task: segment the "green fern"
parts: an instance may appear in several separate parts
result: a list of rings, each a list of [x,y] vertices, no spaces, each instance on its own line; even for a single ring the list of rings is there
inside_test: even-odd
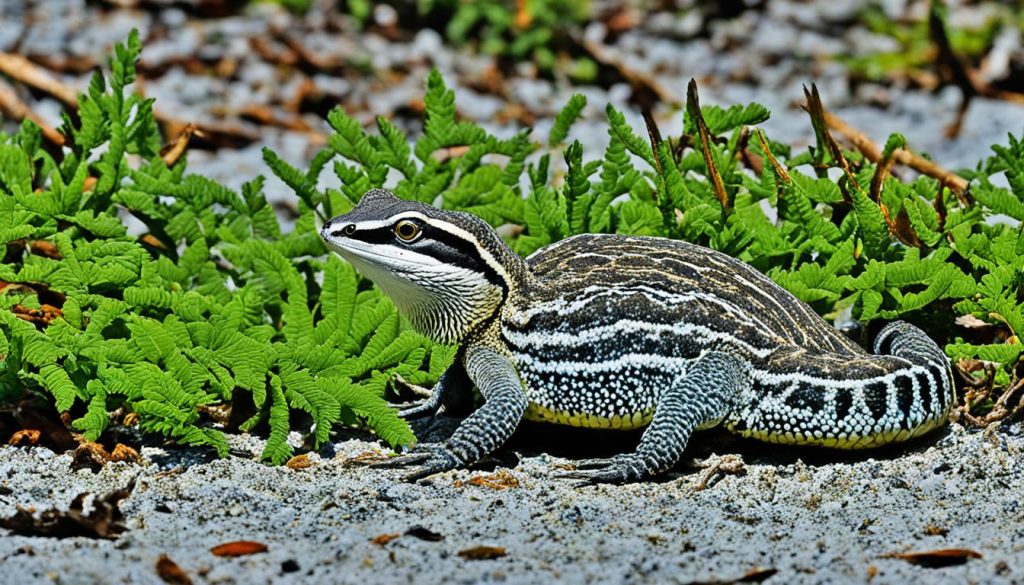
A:
[[[315,188],[320,170],[338,154],[363,160],[372,174],[395,164],[414,174],[403,137],[382,121],[385,138],[348,143],[339,138],[302,173],[266,151],[270,166],[301,196],[297,231],[282,235],[259,178],[244,185],[241,195],[203,177],[185,174],[185,161],[169,169],[157,155],[162,141],[147,103],[128,92],[140,48],[136,34],[115,49],[109,86],[99,74],[79,103],[80,122],[66,118],[62,131],[74,138],[72,150],[50,164],[35,165],[32,161],[44,157],[37,128],[27,122],[16,135],[0,137],[0,233],[16,248],[0,268],[0,278],[15,285],[0,295],[0,402],[17,401],[32,393],[47,393],[58,411],[71,413],[73,428],[94,441],[110,426],[109,412],[120,409],[137,413],[140,428],[191,445],[207,445],[226,456],[224,430],[201,414],[200,406],[235,403],[240,394],[248,394],[259,410],[243,427],[256,430],[265,421],[270,431],[263,457],[278,464],[293,452],[287,443],[292,409],[307,411],[314,423],[308,430],[316,447],[329,440],[334,429],[364,420],[394,446],[415,440],[405,422],[388,414],[383,390],[398,371],[429,385],[453,356],[433,347],[398,321],[391,304],[335,257],[326,261],[313,216],[329,217],[340,202]],[[37,325],[15,317],[13,306],[40,307],[39,296],[52,290],[63,295],[62,316]],[[119,207],[141,220],[148,230],[145,243],[129,235],[118,215]],[[33,241],[52,241],[57,254],[32,254]],[[393,148],[389,156],[378,153],[384,141]],[[84,188],[88,177],[97,179],[91,189]],[[139,155],[141,162],[133,165],[127,155]],[[104,155],[93,157],[92,150],[103,147]]]
[[[972,198],[960,198],[928,176],[905,182],[883,168],[904,139],[894,134],[878,166],[851,152],[828,152],[819,145],[797,153],[762,136],[744,146],[745,127],[765,120],[769,112],[759,105],[690,108],[684,115],[684,136],[652,142],[628,124],[622,112],[607,107],[609,144],[601,157],[589,162],[579,141],[560,148],[586,101],[575,95],[556,120],[547,142],[554,151],[529,159],[540,146],[525,131],[502,140],[456,117],[454,94],[435,71],[427,80],[425,133],[414,143],[383,117],[370,132],[338,108],[327,117],[334,133],[307,169],[294,168],[268,149],[263,156],[269,167],[297,195],[299,216],[294,231],[283,234],[256,178],[237,192],[187,171],[184,158],[169,169],[157,155],[162,139],[151,116],[151,104],[125,92],[140,48],[134,35],[114,52],[110,82],[98,74],[81,97],[78,122],[67,116],[61,130],[71,138],[69,149],[54,159],[42,149],[39,129],[27,122],[14,135],[0,135],[0,240],[8,247],[0,278],[7,285],[0,294],[0,403],[13,403],[36,394],[70,416],[72,428],[93,441],[109,430],[113,410],[135,412],[142,430],[227,454],[226,430],[267,433],[263,458],[277,464],[293,456],[290,432],[305,433],[316,448],[345,426],[365,424],[391,445],[409,445],[416,439],[384,399],[396,374],[415,384],[431,385],[455,358],[455,348],[433,344],[410,329],[387,298],[341,259],[326,254],[316,225],[351,208],[368,188],[388,187],[404,198],[475,213],[495,226],[510,224],[510,244],[522,255],[579,232],[620,233],[680,238],[715,248],[750,263],[827,317],[849,309],[858,320],[907,319],[927,329],[953,358],[995,363],[993,398],[1020,377],[1023,319],[1024,231],[997,217],[1024,218],[1024,144],[1015,138],[964,176],[972,182]],[[207,418],[208,405],[240,406],[249,402],[256,410],[235,430]],[[57,318],[25,320],[14,313],[59,302]],[[952,322],[958,314],[985,323],[984,333],[968,336]],[[145,225],[145,238],[130,237],[119,214],[129,213]],[[740,166],[741,154],[760,157],[764,167],[758,175]],[[319,178],[330,167],[341,186],[321,191]],[[837,182],[827,177],[841,155],[850,164]],[[1004,172],[1008,189],[990,178]],[[797,168],[814,163],[813,177]]]
[[[569,132],[571,126],[582,114],[587,102],[585,97],[581,94],[574,94],[556,117],[549,135],[548,142],[549,146],[554,147],[563,143]]]

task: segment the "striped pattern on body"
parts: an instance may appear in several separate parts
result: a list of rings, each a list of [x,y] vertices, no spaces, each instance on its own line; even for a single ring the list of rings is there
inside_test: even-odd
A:
[[[811,308],[748,265],[720,253],[683,242],[639,237],[582,235],[548,246],[526,260],[536,282],[510,296],[501,313],[500,334],[523,378],[530,404],[525,417],[585,427],[636,428],[648,424],[663,392],[684,377],[693,361],[710,350],[738,356],[747,366],[749,382],[722,423],[734,433],[772,442],[859,449],[912,438],[944,423],[954,398],[949,362],[938,347],[919,330],[902,322],[889,325],[878,337],[872,356],[827,324]]]

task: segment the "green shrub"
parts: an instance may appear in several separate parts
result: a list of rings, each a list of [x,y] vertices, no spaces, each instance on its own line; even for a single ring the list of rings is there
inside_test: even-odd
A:
[[[580,142],[561,148],[586,102],[575,96],[556,121],[544,153],[527,131],[499,140],[474,124],[456,121],[454,96],[435,71],[427,81],[425,133],[413,144],[383,117],[369,133],[339,108],[328,116],[334,134],[306,171],[295,169],[267,150],[267,165],[298,195],[299,215],[294,232],[282,234],[257,177],[236,193],[200,176],[186,174],[184,161],[168,166],[159,155],[160,138],[149,103],[126,90],[140,46],[134,34],[111,61],[110,88],[98,73],[79,102],[80,123],[64,122],[70,148],[56,159],[42,147],[39,129],[26,121],[17,134],[0,137],[0,235],[7,251],[0,269],[0,404],[45,398],[90,440],[103,434],[114,411],[136,413],[142,430],[227,453],[224,435],[203,416],[210,406],[252,401],[256,413],[237,427],[248,431],[266,422],[269,438],[263,457],[279,464],[293,453],[285,439],[292,428],[312,434],[314,447],[329,439],[331,429],[363,420],[391,445],[410,444],[414,436],[382,398],[396,373],[413,383],[430,385],[453,358],[452,348],[433,345],[407,328],[386,298],[342,261],[325,255],[316,224],[347,210],[370,188],[387,187],[403,197],[475,213],[510,235],[510,244],[523,255],[576,232],[604,232],[680,238],[716,248],[754,265],[829,318],[848,310],[858,320],[903,318],[924,327],[954,359],[990,362],[990,368],[965,367],[977,384],[995,387],[970,408],[982,413],[1019,377],[1024,235],[996,214],[1024,221],[1024,142],[1013,139],[965,175],[971,182],[970,194],[956,194],[927,176],[903,182],[887,171],[902,138],[893,135],[878,166],[834,145],[818,113],[812,117],[819,142],[799,154],[748,130],[770,115],[763,106],[699,107],[692,85],[681,137],[660,142],[642,138],[612,106],[607,108],[609,144],[600,158],[585,163]],[[322,191],[318,178],[329,164],[342,186]],[[975,319],[968,341],[952,321],[967,314]],[[142,235],[129,234],[125,221],[130,215],[146,226]],[[564,172],[553,171],[552,155],[564,158]],[[996,186],[1003,173],[1010,188]]]
[[[49,395],[60,413],[71,412],[74,428],[93,441],[106,429],[111,411],[122,408],[138,414],[140,428],[189,444],[213,446],[222,456],[228,452],[224,435],[201,420],[201,406],[233,403],[242,393],[255,404],[256,414],[239,425],[245,431],[267,421],[270,438],[262,457],[280,464],[293,453],[287,442],[291,409],[305,410],[314,423],[315,446],[325,442],[335,424],[353,425],[360,417],[393,446],[414,441],[410,429],[383,400],[386,383],[397,373],[416,383],[431,383],[452,358],[450,349],[433,346],[402,324],[391,303],[337,257],[327,258],[314,225],[314,210],[301,203],[295,232],[282,235],[275,214],[262,193],[263,178],[256,178],[236,193],[198,175],[186,175],[184,161],[169,168],[159,156],[160,137],[149,102],[128,91],[141,45],[134,33],[111,60],[110,88],[98,73],[79,103],[80,124],[66,118],[62,129],[71,146],[60,161],[41,148],[39,129],[27,122],[16,135],[0,138],[0,235],[7,250],[0,272],[5,292],[0,298],[0,403],[12,403],[41,392]],[[39,324],[20,319],[12,311],[40,310],[44,302],[59,305],[60,317]],[[130,215],[146,226],[143,236],[130,236],[122,219]]]
[[[480,0],[469,2],[461,0],[393,0],[385,3],[395,9],[402,24],[414,30],[431,27],[436,28],[452,46],[472,46],[477,52],[506,58],[514,62],[531,61],[545,74],[551,75],[561,59],[575,51],[570,37],[592,19],[590,0]],[[339,8],[358,22],[365,23],[370,20],[375,3],[367,0],[345,0]],[[592,81],[596,74],[596,65],[589,57],[579,56],[565,69],[573,79]],[[296,9],[308,8],[309,0],[273,0]]]
[[[1024,221],[1024,143],[1011,136],[1007,147],[994,146],[994,154],[963,175],[971,181],[970,194],[957,194],[927,175],[905,182],[888,171],[904,139],[896,133],[887,142],[879,165],[868,161],[860,153],[840,149],[828,134],[821,112],[811,118],[819,141],[798,154],[747,127],[767,120],[769,113],[762,105],[699,107],[692,84],[684,119],[684,136],[654,144],[631,128],[620,111],[607,107],[609,143],[602,158],[585,163],[580,142],[559,148],[585,105],[583,96],[575,95],[553,125],[547,151],[528,164],[527,157],[541,148],[524,132],[504,141],[469,123],[455,121],[454,95],[435,71],[427,80],[425,132],[412,147],[385,119],[378,119],[378,133],[367,132],[339,109],[331,113],[330,155],[342,188],[316,192],[298,170],[267,160],[309,208],[328,204],[337,212],[351,207],[368,188],[388,187],[402,197],[476,213],[496,227],[512,223],[510,244],[523,255],[575,233],[602,232],[680,238],[726,252],[757,267],[829,319],[848,313],[860,321],[904,319],[919,325],[944,346],[951,359],[991,362],[994,368],[966,367],[979,385],[994,384],[994,391],[968,407],[982,413],[1020,374],[1024,240],[1019,222]],[[985,326],[959,330],[953,320],[968,314]],[[551,155],[563,157],[565,173],[552,172]],[[1004,172],[1010,188],[996,187],[991,178]],[[751,171],[743,160],[760,160],[760,172]],[[399,172],[397,182],[387,182],[391,169]]]

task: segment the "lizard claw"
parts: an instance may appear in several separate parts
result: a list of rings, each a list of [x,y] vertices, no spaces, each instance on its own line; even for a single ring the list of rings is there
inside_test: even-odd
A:
[[[370,464],[369,467],[374,468],[379,468],[392,469],[416,464],[431,458],[431,453],[425,452],[413,452],[388,458],[384,460]]]
[[[396,375],[394,379],[395,386],[401,386],[413,394],[423,398],[429,399],[433,392],[431,389],[406,381],[401,375]]]
[[[438,410],[438,406],[433,400],[428,399],[414,404],[408,408],[404,408],[397,413],[399,417],[408,420],[414,420],[435,415]]]
[[[435,474],[457,468],[460,464],[459,460],[445,445],[432,445],[428,446],[419,446],[412,452],[370,465],[376,468],[395,468],[419,465],[401,477],[404,481],[414,482]]]
[[[647,465],[640,456],[633,454],[622,454],[609,459],[592,459],[581,462],[584,467],[578,466],[577,470],[556,474],[555,478],[574,479],[584,480],[574,486],[579,487],[601,483],[611,483],[615,484],[636,481],[644,478],[652,474]]]
[[[575,470],[587,470],[607,467],[620,460],[628,458],[630,454],[619,454],[609,458],[593,458],[577,460],[572,464]]]

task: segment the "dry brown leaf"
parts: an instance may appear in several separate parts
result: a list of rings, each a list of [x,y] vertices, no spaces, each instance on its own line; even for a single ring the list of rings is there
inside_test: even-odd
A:
[[[32,446],[38,444],[41,434],[40,430],[33,429],[23,429],[14,433],[9,439],[8,444],[14,446]]]
[[[238,60],[232,57],[225,56],[216,63],[214,70],[218,78],[223,79],[229,79],[235,76],[239,65]]]
[[[915,565],[931,568],[938,568],[964,564],[971,559],[979,559],[983,558],[982,554],[971,549],[959,548],[951,548],[949,549],[939,549],[927,551],[918,551],[902,553],[887,553],[881,558],[891,558],[903,560]]]
[[[173,143],[164,148],[161,152],[161,157],[167,167],[173,167],[184,153],[192,136],[198,128],[195,124],[189,122],[181,131]]]
[[[456,554],[461,558],[468,560],[488,560],[500,558],[506,556],[507,552],[504,547],[490,546],[477,546],[461,550]]]
[[[319,89],[315,82],[308,78],[303,78],[296,88],[293,95],[289,99],[283,106],[285,110],[296,115],[300,114],[303,104],[308,97],[321,95]]]
[[[517,0],[514,22],[515,27],[520,30],[525,30],[529,28],[532,23],[533,19],[529,9],[530,8],[529,3],[525,0]]]
[[[55,319],[62,316],[62,311],[52,305],[42,304],[39,309],[24,306],[24,305],[17,304],[11,307],[11,311],[20,319],[30,322],[43,325],[48,325]]]
[[[86,468],[97,470],[103,467],[110,459],[110,455],[102,445],[98,443],[90,441],[83,441],[76,447],[72,453],[72,459],[71,468],[74,470]]]
[[[236,557],[262,553],[268,551],[268,546],[264,543],[253,541],[240,540],[224,543],[213,547],[209,550],[213,555],[221,557]]]
[[[34,240],[26,242],[31,253],[53,259],[60,259],[63,257],[55,244],[51,242],[43,240]]]
[[[431,154],[431,158],[440,163],[444,162],[452,158],[464,155],[469,151],[470,147],[466,145],[459,146],[453,146],[439,149]]]
[[[415,525],[404,532],[405,535],[414,537],[429,542],[436,542],[444,540],[445,536],[419,525]]]
[[[316,465],[316,463],[310,459],[309,454],[303,454],[297,455],[288,460],[285,465],[289,468],[295,470],[305,469]]]
[[[627,7],[624,3],[615,8],[614,12],[607,17],[604,23],[606,28],[610,34],[620,34],[636,28],[640,23],[640,18],[638,14],[628,6]]]
[[[738,583],[760,583],[775,575],[779,570],[772,568],[764,568],[756,567],[750,570],[738,579],[737,580]]]
[[[465,484],[497,490],[501,490],[519,487],[521,482],[509,471],[504,468],[492,474],[481,474],[473,476],[467,482],[456,481],[454,486],[459,487]]]
[[[138,451],[131,447],[122,443],[117,443],[109,456],[109,461],[116,462],[141,463],[142,459]]]
[[[764,581],[778,573],[777,569],[771,568],[755,567],[738,577],[729,579],[701,581],[691,581],[687,585],[731,585],[741,583],[759,583]]]
[[[140,236],[139,241],[143,244],[157,249],[166,250],[167,246],[152,234],[147,233]]]
[[[909,216],[905,207],[902,207],[891,227],[893,232],[901,242],[909,246],[921,248],[923,245],[910,222]]]
[[[386,534],[381,534],[371,539],[371,543],[382,546],[385,545],[401,536],[401,534],[397,533],[384,533]]]
[[[156,571],[158,576],[166,583],[177,585],[191,585],[192,581],[186,572],[165,554],[161,554],[156,563]]]

